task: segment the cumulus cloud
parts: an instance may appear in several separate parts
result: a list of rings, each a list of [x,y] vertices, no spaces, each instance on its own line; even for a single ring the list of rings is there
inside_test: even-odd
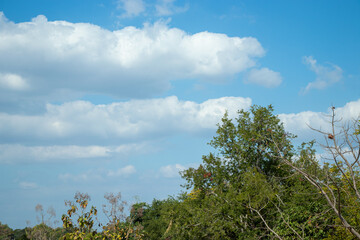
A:
[[[267,68],[262,68],[260,69],[251,69],[249,73],[245,76],[245,83],[250,83],[262,86],[269,88],[276,87],[280,85],[282,81],[282,78],[280,73],[273,71]]]
[[[160,168],[160,172],[161,176],[165,177],[166,178],[171,178],[180,177],[179,172],[184,170],[186,169],[183,165],[179,164],[174,164],[176,165],[170,165],[164,166]]]
[[[10,87],[18,89],[28,85],[27,95],[20,96],[24,99],[59,97],[63,94],[105,94],[122,98],[145,98],[159,94],[170,88],[170,81],[185,79],[222,80],[253,67],[259,57],[263,56],[265,52],[257,39],[250,37],[230,37],[224,34],[205,32],[189,34],[179,28],[171,28],[165,23],[160,21],[153,24],[145,24],[142,28],[128,27],[114,31],[110,31],[89,23],[74,23],[63,21],[48,21],[45,16],[38,16],[30,22],[13,23],[5,18],[4,14],[0,11],[0,71],[3,75],[0,85],[9,87],[9,76],[4,79],[4,74],[13,74],[11,78],[16,79]],[[0,87],[0,102],[16,101],[18,94],[9,92]]]
[[[176,6],[174,4],[175,0],[158,0],[156,6],[155,4],[156,14],[159,16],[168,16],[173,14],[176,13],[184,12],[188,10],[188,6],[186,5],[182,7]]]
[[[304,57],[304,63],[309,66],[310,70],[314,72],[316,75],[316,80],[312,82],[309,83],[302,91],[302,93],[306,94],[308,92],[312,89],[318,89],[320,90],[332,85],[337,82],[341,80],[343,76],[342,77],[343,70],[338,66],[333,64],[329,64],[328,66],[321,65],[317,63],[317,61],[311,56],[307,56],[309,57]]]
[[[321,135],[317,134],[312,130],[308,127],[310,126],[315,129],[331,132],[330,126],[329,120],[330,121],[329,117],[331,113],[329,108],[329,112],[315,112],[307,111],[298,113],[284,114],[280,114],[278,115],[280,119],[284,124],[285,127],[288,131],[297,135],[304,141],[308,141],[320,136]],[[360,118],[360,100],[349,102],[345,106],[336,108],[335,112],[337,119],[342,120],[342,123],[350,122]]]
[[[117,8],[120,9],[124,10],[124,13],[120,16],[123,17],[134,17],[139,15],[144,12],[145,12],[145,3],[142,1],[144,0],[118,0],[117,3]]]
[[[103,105],[97,105],[84,101],[69,102],[59,105],[48,104],[45,113],[37,115],[24,115],[0,113],[0,142],[11,142],[31,144],[60,144],[72,143],[77,144],[91,144],[96,145],[113,144],[113,142],[152,139],[160,136],[169,135],[179,132],[197,133],[214,129],[227,109],[230,116],[235,116],[238,109],[248,109],[251,105],[251,99],[239,97],[224,97],[216,99],[211,99],[201,103],[189,101],[180,101],[176,96],[166,98],[142,100],[134,100]],[[106,155],[107,150],[100,148],[95,153]]]

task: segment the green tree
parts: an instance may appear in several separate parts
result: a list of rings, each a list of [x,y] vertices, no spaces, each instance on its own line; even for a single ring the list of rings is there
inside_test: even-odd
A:
[[[172,225],[172,219],[175,213],[176,208],[180,204],[179,200],[172,197],[167,198],[169,199],[162,200],[158,200],[154,199],[151,204],[141,203],[133,205],[131,213],[132,218],[136,222],[141,224],[144,228],[144,239],[165,239],[168,237],[168,233]]]
[[[27,228],[26,231],[26,235],[27,239],[34,240],[53,240],[58,239],[63,236],[64,232],[62,228],[58,228],[54,229],[44,223],[40,223],[32,228]]]
[[[265,238],[292,239],[297,238],[302,239],[325,238],[328,233],[323,230],[326,223],[331,222],[332,218],[325,214],[326,210],[318,193],[312,188],[310,183],[304,181],[292,167],[283,163],[282,159],[286,158],[294,164],[307,164],[308,169],[319,170],[320,166],[306,159],[308,153],[315,154],[304,144],[298,153],[290,143],[295,136],[286,132],[278,117],[274,115],[272,106],[266,107],[252,106],[250,111],[239,111],[238,119],[230,119],[226,113],[218,127],[217,134],[210,143],[215,152],[203,157],[203,163],[197,168],[191,168],[184,171],[182,175],[187,182],[184,186],[192,192],[183,196],[181,203],[174,209],[175,213],[171,218],[172,226],[169,231],[169,236],[175,239],[244,239]],[[310,205],[305,202],[294,202],[304,198],[316,204]]]
[[[0,221],[0,240],[6,240],[11,239],[11,235],[13,235],[13,231],[8,225],[4,224],[3,225]]]
[[[63,239],[100,239],[101,237],[94,228],[95,219],[97,215],[97,209],[93,206],[87,211],[88,204],[90,200],[90,196],[88,194],[84,193],[77,192],[74,198],[76,202],[70,201],[65,201],[65,205],[69,207],[67,214],[63,214],[62,217],[63,227],[67,232],[63,237]]]
[[[323,158],[323,166],[320,171],[313,171],[305,165],[297,165],[290,159],[286,156],[279,154],[282,162],[292,168],[317,190],[326,201],[325,205],[329,207],[334,216],[336,216],[336,234],[337,238],[342,235],[343,239],[347,239],[346,234],[352,234],[352,237],[360,238],[360,217],[358,213],[360,209],[360,194],[359,190],[360,182],[360,139],[357,133],[358,127],[357,121],[350,123],[342,123],[341,120],[336,119],[335,108],[332,106],[332,112],[330,116],[330,131],[325,131],[313,129],[323,135],[325,140],[325,144],[320,144],[326,152]],[[317,164],[316,159],[313,157],[309,159],[312,164]],[[279,141],[274,138],[273,141],[276,145]],[[280,154],[281,148],[278,149]]]
[[[27,238],[26,233],[27,230],[28,232],[29,228],[24,228],[26,229],[15,229],[14,232],[14,238],[17,240],[27,240],[30,238]]]
[[[55,220],[54,220],[56,215],[55,211],[53,207],[49,207],[45,213],[43,206],[41,204],[37,204],[35,208],[35,210],[37,214],[37,220],[39,224],[31,228],[29,227],[25,230],[27,238],[29,239],[40,240],[44,239],[45,240],[59,239],[59,238],[62,234],[62,229],[53,229],[51,226],[55,225],[57,221]]]

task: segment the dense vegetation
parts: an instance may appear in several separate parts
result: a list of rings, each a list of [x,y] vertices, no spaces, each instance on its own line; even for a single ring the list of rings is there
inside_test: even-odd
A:
[[[188,190],[176,197],[170,197],[164,200],[154,200],[151,204],[139,203],[133,205],[129,216],[124,215],[125,202],[121,201],[121,195],[107,194],[108,205],[103,206],[103,211],[108,218],[108,224],[102,225],[96,221],[97,208],[89,205],[90,197],[86,194],[76,193],[74,201],[65,202],[69,209],[62,217],[63,227],[54,229],[48,226],[43,217],[40,224],[34,227],[14,231],[7,226],[0,223],[0,239],[86,239],[262,239],[359,239],[360,226],[359,161],[359,122],[345,125],[336,121],[334,107],[330,118],[331,132],[317,131],[325,136],[325,143],[323,147],[327,154],[320,164],[316,158],[313,140],[296,148],[291,144],[295,136],[286,131],[278,118],[273,113],[273,107],[253,106],[250,111],[239,111],[238,119],[230,119],[226,113],[218,127],[217,134],[209,144],[214,148],[214,153],[204,156],[202,164],[197,168],[190,168],[181,173],[186,182],[184,188]]]

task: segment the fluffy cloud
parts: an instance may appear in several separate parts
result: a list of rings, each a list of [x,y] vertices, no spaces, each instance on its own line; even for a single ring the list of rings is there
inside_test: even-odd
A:
[[[305,94],[306,93],[312,89],[323,89],[341,80],[343,71],[342,70],[339,66],[335,65],[332,64],[328,66],[324,66],[317,63],[317,61],[311,56],[307,56],[309,57],[304,57],[304,63],[308,65],[311,71],[313,71],[316,75],[316,79],[314,82],[310,82],[305,88],[302,92]]]
[[[139,15],[144,12],[145,12],[145,5],[143,1],[141,0],[118,0],[117,3],[117,8],[125,11],[125,13],[120,16],[123,17],[134,17]]]
[[[316,134],[310,127],[320,130],[330,132],[331,130],[330,128],[331,126],[329,122],[332,119],[328,119],[331,113],[329,108],[329,112],[325,113],[321,112],[313,112],[309,111],[297,113],[287,114],[279,114],[279,117],[284,124],[286,129],[291,132],[297,135],[304,141],[308,141],[320,136],[320,134]],[[360,98],[359,100],[350,102],[342,107],[338,107],[335,109],[336,119],[341,120],[342,123],[345,124],[350,121],[350,122],[360,118]],[[338,125],[341,126],[341,123]]]
[[[280,74],[281,73],[275,72],[267,68],[262,68],[260,69],[252,69],[245,77],[245,83],[250,83],[270,88],[272,87],[276,87],[280,85],[282,81],[282,78]]]
[[[25,79],[24,79],[20,76],[16,74],[6,73],[0,73],[0,88],[7,90],[22,91],[27,89],[28,87],[28,85]]]
[[[249,109],[252,99],[237,97],[226,97],[208,100],[202,103],[197,103],[190,101],[180,101],[175,96],[160,99],[134,100],[104,105],[95,105],[89,102],[83,101],[70,102],[59,105],[48,104],[45,113],[40,115],[21,115],[0,113],[0,141],[8,143],[13,141],[17,143],[34,144],[38,143],[45,144],[63,144],[67,143],[82,144],[113,144],[113,142],[152,139],[164,135],[169,135],[179,132],[189,132],[193,133],[206,131],[210,129],[214,129],[227,109],[230,116],[236,116],[237,109]],[[107,149],[98,149],[97,153],[106,155]]]
[[[37,115],[25,115],[0,113],[0,163],[39,162],[60,162],[87,159],[111,159],[117,156],[155,151],[154,143],[161,137],[173,135],[180,132],[196,133],[200,134],[214,129],[227,109],[230,116],[235,117],[238,109],[248,109],[251,104],[251,98],[227,97],[208,100],[202,103],[197,103],[189,101],[179,101],[175,96],[161,99],[135,100],[104,105],[95,105],[89,102],[81,101],[70,102],[59,105],[48,104],[45,113]],[[120,174],[114,171],[113,175]]]
[[[4,14],[0,11],[0,102],[19,101],[19,94],[10,92],[5,88],[20,89],[27,89],[26,94],[20,96],[22,101],[38,99],[42,97],[56,99],[64,95],[89,93],[94,94],[106,94],[122,98],[142,98],[156,95],[170,88],[170,80],[194,78],[209,79],[219,81],[254,66],[257,58],[264,56],[264,51],[257,39],[250,37],[228,37],[227,35],[208,32],[201,32],[191,35],[178,28],[169,28],[165,22],[157,22],[153,24],[145,24],[143,28],[127,27],[114,31],[110,31],[95,25],[86,23],[72,23],[64,21],[48,21],[45,16],[39,15],[30,22],[14,23],[6,19]],[[15,79],[9,86],[9,78]]]

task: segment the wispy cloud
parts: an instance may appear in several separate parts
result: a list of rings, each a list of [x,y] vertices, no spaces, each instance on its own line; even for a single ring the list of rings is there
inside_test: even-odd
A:
[[[187,5],[181,7],[174,4],[175,0],[158,0],[156,5],[155,6],[156,11],[156,15],[161,16],[168,16],[178,13],[184,12],[188,10],[189,6]]]
[[[136,173],[136,168],[132,165],[127,165],[127,166],[113,170],[101,169],[96,169],[77,174],[66,173],[62,174],[59,175],[58,178],[64,181],[73,181],[80,182],[95,181],[104,180],[107,178],[127,178]]]
[[[341,80],[343,76],[342,75],[343,71],[339,66],[332,64],[328,64],[328,66],[321,65],[317,63],[316,59],[315,59],[311,56],[307,56],[303,58],[305,64],[309,66],[310,70],[314,72],[316,74],[316,78],[315,81],[311,82],[303,89],[302,89],[301,93],[305,94],[307,93],[312,89],[320,89],[318,90],[324,89],[328,87]]]
[[[117,9],[120,9],[124,11],[124,13],[119,17],[126,18],[139,16],[142,13],[144,13],[146,9],[145,4],[143,0],[118,0],[117,3]]]
[[[109,170],[107,174],[107,176],[112,177],[127,177],[137,172],[134,166],[133,165],[129,165],[123,168],[120,168],[116,170]]]
[[[20,188],[25,189],[34,189],[38,187],[38,185],[36,183],[32,182],[23,181],[19,183]]]
[[[84,159],[88,160],[90,159],[109,158],[116,155],[125,156],[132,153],[146,152],[149,147],[147,143],[135,143],[131,144],[126,144],[114,147],[115,146],[79,146],[75,145],[39,146],[28,146],[17,144],[0,144],[0,163],[20,163],[24,162],[29,163],[44,162],[48,163],[55,162],[78,161]]]
[[[245,83],[249,83],[258,85],[263,86],[269,88],[276,87],[280,85],[282,81],[282,78],[280,73],[273,71],[267,68],[263,68],[259,69],[251,69],[249,73],[245,76]]]
[[[181,176],[179,175],[180,171],[182,171],[186,169],[185,166],[184,166],[180,164],[176,164],[174,165],[170,165],[164,166],[160,168],[160,173],[162,177],[169,178],[173,178]]]

